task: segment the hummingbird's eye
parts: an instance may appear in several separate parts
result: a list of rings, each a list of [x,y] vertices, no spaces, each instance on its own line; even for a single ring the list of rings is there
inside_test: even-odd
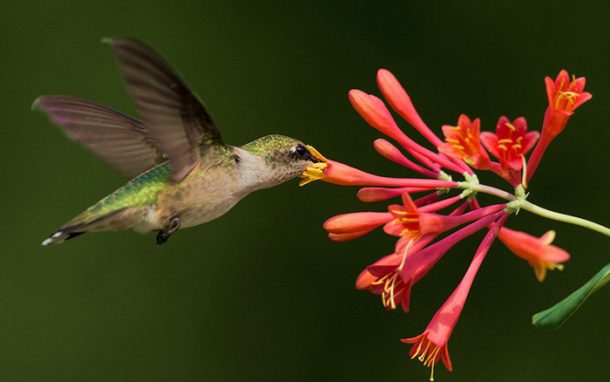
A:
[[[298,156],[303,157],[310,153],[308,152],[306,147],[301,144],[299,144],[295,147],[295,151]]]

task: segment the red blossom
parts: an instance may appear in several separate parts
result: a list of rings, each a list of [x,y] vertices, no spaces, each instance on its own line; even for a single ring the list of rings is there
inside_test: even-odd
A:
[[[548,106],[545,112],[543,126],[541,136],[529,159],[527,167],[527,182],[531,179],[535,172],[548,146],[565,128],[569,119],[577,108],[592,98],[591,94],[584,91],[586,81],[584,77],[576,78],[574,75],[570,81],[570,76],[566,70],[562,70],[558,75],[555,80],[549,77],[545,78],[546,89],[548,101]]]
[[[475,277],[496,236],[498,230],[506,219],[508,215],[504,215],[492,225],[485,237],[480,244],[469,267],[460,283],[451,295],[436,313],[422,334],[415,337],[400,339],[404,343],[413,345],[410,351],[411,359],[416,358],[422,362],[424,366],[431,367],[431,380],[433,380],[433,372],[435,364],[441,359],[448,371],[452,371],[452,365],[448,350],[448,342],[458,320],[464,306],[471,287]]]
[[[522,169],[524,156],[532,149],[539,136],[538,131],[527,132],[527,124],[525,118],[521,117],[517,118],[511,123],[507,117],[503,116],[498,120],[495,134],[490,132],[482,132],[480,136],[482,143],[489,152],[500,161],[500,164],[506,169],[514,171],[519,171]]]
[[[456,126],[444,125],[442,129],[446,142],[439,145],[438,150],[444,154],[454,158],[463,160],[470,165],[479,169],[486,169],[489,164],[489,158],[487,153],[482,146],[480,140],[480,121],[478,118],[472,121],[463,113],[459,118]]]
[[[386,223],[392,219],[392,215],[390,213],[368,212],[359,212],[355,213],[349,213],[335,216],[327,220],[323,225],[324,229],[329,233],[329,238],[334,241],[348,241],[364,235],[370,232],[376,228]]]
[[[361,272],[356,281],[356,288],[380,295],[385,309],[395,309],[400,305],[405,312],[410,309],[411,290],[457,243],[483,229],[489,228],[460,284],[436,313],[422,334],[401,341],[413,345],[410,354],[432,368],[441,360],[450,371],[452,367],[447,345],[464,305],[475,276],[489,249],[497,236],[518,256],[528,261],[533,266],[540,281],[550,269],[560,269],[569,256],[564,250],[550,244],[555,234],[551,231],[539,238],[501,227],[509,215],[525,205],[520,200],[526,198],[525,187],[550,141],[562,130],[574,110],[592,97],[584,89],[584,78],[570,80],[567,72],[562,71],[555,81],[546,79],[549,102],[541,135],[534,131],[528,132],[525,118],[520,117],[512,121],[502,115],[498,121],[495,133],[480,131],[480,119],[471,120],[465,115],[460,115],[456,126],[443,125],[444,142],[430,130],[417,112],[407,92],[389,71],[382,69],[377,74],[378,85],[391,107],[437,149],[436,153],[417,143],[402,131],[381,99],[359,90],[349,91],[349,99],[355,109],[371,126],[397,142],[399,147],[384,139],[376,139],[373,147],[384,157],[422,175],[429,179],[384,177],[368,173],[342,163],[325,158],[313,148],[307,147],[318,161],[302,174],[302,185],[318,179],[338,185],[364,186],[356,195],[362,202],[377,202],[401,196],[403,204],[390,204],[387,212],[360,212],[338,215],[327,220],[323,225],[332,241],[346,241],[362,236],[381,226],[387,234],[398,238],[394,246],[394,252],[375,261]],[[479,183],[470,166],[482,170],[490,170],[509,182],[516,190],[514,195]],[[486,192],[511,202],[480,206],[476,192]],[[538,142],[524,169],[523,162],[537,140]],[[464,182],[454,182],[456,174],[465,178]],[[410,194],[426,193],[414,201]],[[448,196],[454,188],[464,192]],[[451,213],[443,212],[458,203]],[[497,161],[492,162],[486,148]]]
[[[564,269],[562,263],[566,261],[570,258],[569,254],[564,250],[551,244],[555,237],[555,232],[550,230],[539,238],[528,234],[524,232],[517,231],[504,227],[499,232],[498,237],[515,255],[527,261],[534,269],[537,279],[542,282],[545,279],[547,270]]]

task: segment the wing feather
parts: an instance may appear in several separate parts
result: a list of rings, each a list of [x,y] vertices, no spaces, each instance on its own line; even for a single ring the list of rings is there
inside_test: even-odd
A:
[[[138,111],[156,146],[168,157],[174,181],[179,181],[185,177],[199,160],[201,150],[211,144],[222,144],[220,134],[200,99],[191,91],[185,82],[166,60],[151,48],[143,43],[131,38],[115,38],[108,41],[112,46],[128,89],[137,106]]]
[[[127,177],[132,178],[154,166],[164,160],[160,151],[156,148],[152,139],[141,122],[119,111],[82,99],[66,96],[41,96],[35,102],[33,107],[42,110],[47,114],[51,121],[60,126],[67,136],[79,142],[92,151],[109,164]]]

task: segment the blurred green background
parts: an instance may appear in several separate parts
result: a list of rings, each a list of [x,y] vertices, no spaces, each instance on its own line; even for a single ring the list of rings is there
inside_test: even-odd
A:
[[[404,175],[409,173],[377,156],[370,144],[380,134],[368,127],[350,107],[345,93],[353,87],[377,94],[374,72],[382,66],[392,70],[407,87],[424,119],[437,130],[444,123],[455,123],[460,112],[482,117],[483,129],[494,129],[498,116],[527,116],[531,129],[538,129],[546,103],[543,78],[564,68],[586,77],[594,99],[582,107],[546,156],[531,186],[531,200],[544,206],[610,224],[607,169],[610,134],[609,10],[602,2],[514,1],[484,2],[345,1],[269,2],[231,1],[146,2],[142,1],[56,1],[0,2],[2,117],[0,256],[0,380],[5,381],[386,381],[427,380],[429,371],[407,357],[408,348],[397,339],[418,335],[459,281],[481,236],[457,246],[413,291],[411,314],[384,311],[377,297],[353,289],[354,278],[364,266],[392,250],[393,240],[378,232],[344,245],[328,241],[320,223],[337,213],[358,210],[383,210],[386,204],[365,205],[354,198],[355,190],[319,183],[300,189],[296,181],[246,198],[225,216],[209,224],[178,232],[166,246],[155,246],[153,234],[109,233],[88,235],[60,246],[42,248],[39,242],[57,227],[126,181],[94,156],[66,138],[39,113],[30,112],[31,101],[41,94],[66,94],[85,97],[134,114],[109,48],[99,43],[102,37],[127,34],[144,40],[165,54],[206,102],[228,143],[241,144],[271,132],[303,138],[331,157],[379,174]],[[608,238],[577,228],[546,221],[523,212],[507,225],[539,235],[551,228],[558,229],[557,243],[573,255],[563,272],[552,272],[544,283],[538,283],[531,268],[497,243],[481,270],[449,346],[455,369],[451,374],[437,367],[436,378],[442,381],[597,381],[607,379],[610,288],[597,293],[560,331],[543,332],[530,325],[531,314],[558,301],[609,261]]]

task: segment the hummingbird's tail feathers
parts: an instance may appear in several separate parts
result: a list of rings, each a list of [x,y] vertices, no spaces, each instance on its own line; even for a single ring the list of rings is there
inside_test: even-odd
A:
[[[47,114],[51,121],[60,127],[67,136],[79,142],[99,156],[99,157],[126,176],[132,178],[166,160],[162,154],[157,148],[142,122],[114,109],[86,100],[74,97],[49,95],[37,98],[32,106],[32,110],[41,110]]]
[[[69,240],[77,236],[79,236],[87,232],[68,232],[61,229],[57,231],[56,231],[41,243],[43,246],[47,246],[51,244],[59,244],[67,240]]]
[[[66,225],[56,231],[41,243],[44,247],[50,244],[58,244],[87,232],[104,230],[103,227],[108,226],[104,223],[122,209],[108,214],[90,221],[86,221],[86,215],[81,214]]]
[[[116,210],[94,218],[86,211],[56,231],[48,238],[42,242],[43,247],[52,244],[59,244],[65,241],[88,232],[113,231],[121,231],[131,229],[137,229],[150,210],[148,206],[137,206],[135,207],[128,207]]]

